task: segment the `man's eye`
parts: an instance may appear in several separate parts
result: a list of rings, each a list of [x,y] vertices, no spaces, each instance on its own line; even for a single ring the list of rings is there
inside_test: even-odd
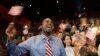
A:
[[[45,21],[48,22],[50,21]]]

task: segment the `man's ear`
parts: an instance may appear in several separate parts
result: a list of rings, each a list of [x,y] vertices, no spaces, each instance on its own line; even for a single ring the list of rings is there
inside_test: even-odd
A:
[[[38,30],[42,30],[42,25],[40,25],[38,29]]]
[[[54,24],[52,27],[54,31]]]
[[[41,24],[40,29],[41,30],[43,30],[43,26]]]

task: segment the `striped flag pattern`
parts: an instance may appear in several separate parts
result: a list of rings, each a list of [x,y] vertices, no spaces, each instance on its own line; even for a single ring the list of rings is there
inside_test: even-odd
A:
[[[91,29],[88,29],[86,35],[86,37],[90,39],[90,40],[94,40],[96,36],[97,31],[96,33],[96,31],[92,31]]]
[[[50,45],[49,38],[46,38],[46,46],[45,44],[46,52],[46,56],[53,56],[52,53],[52,49]]]

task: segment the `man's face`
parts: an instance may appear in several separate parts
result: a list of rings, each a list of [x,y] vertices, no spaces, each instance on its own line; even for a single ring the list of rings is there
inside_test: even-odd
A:
[[[49,18],[47,18],[43,20],[42,25],[42,31],[49,32],[51,32],[54,28],[54,26],[52,20]]]

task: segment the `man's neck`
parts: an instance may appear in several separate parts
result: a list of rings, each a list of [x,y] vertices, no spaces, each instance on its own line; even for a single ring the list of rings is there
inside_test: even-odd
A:
[[[47,37],[51,35],[51,32],[43,32],[46,37],[47,35]]]

